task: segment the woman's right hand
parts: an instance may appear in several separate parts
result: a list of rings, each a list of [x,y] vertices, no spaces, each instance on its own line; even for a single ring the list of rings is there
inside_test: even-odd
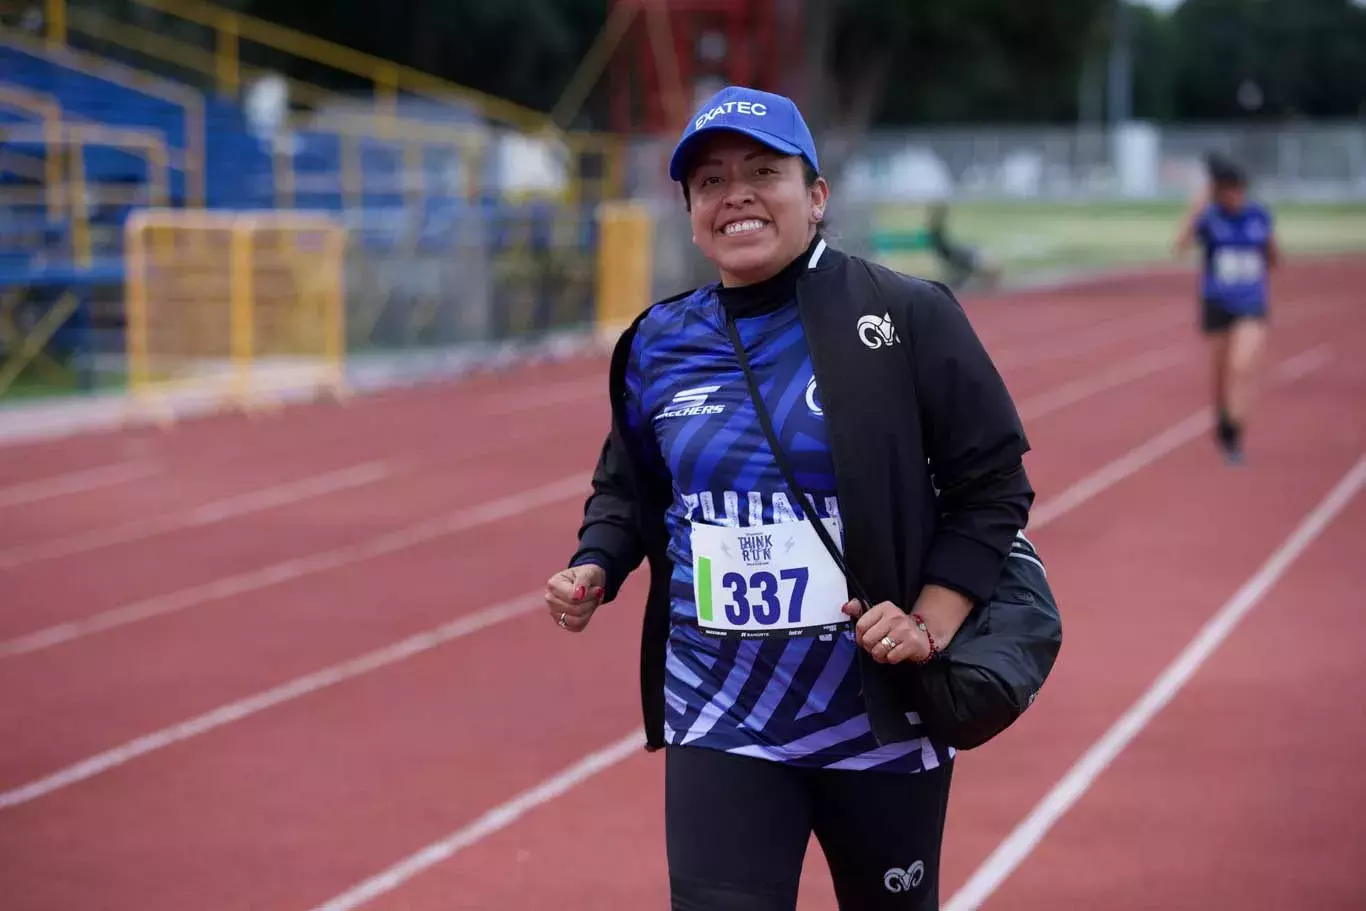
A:
[[[550,578],[547,584],[545,599],[552,617],[561,627],[571,632],[581,632],[587,625],[593,613],[600,604],[605,590],[605,569],[595,564],[585,564],[560,571]]]

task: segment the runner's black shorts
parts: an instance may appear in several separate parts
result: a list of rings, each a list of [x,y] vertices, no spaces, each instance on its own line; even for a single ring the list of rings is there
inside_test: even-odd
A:
[[[806,769],[706,748],[666,747],[666,837],[673,911],[792,911],[796,906],[800,876],[812,832],[825,854],[841,911],[934,911],[939,908],[940,853],[953,763],[918,773]]]
[[[1221,302],[1210,298],[1201,298],[1201,331],[1206,334],[1215,334],[1225,332],[1236,322],[1243,320],[1256,320],[1264,322],[1268,319],[1266,306],[1247,312],[1233,311]]]

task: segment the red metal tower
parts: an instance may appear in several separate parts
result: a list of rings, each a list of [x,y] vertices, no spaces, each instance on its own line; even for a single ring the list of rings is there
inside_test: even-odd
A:
[[[798,73],[802,46],[800,0],[609,0],[609,18],[623,5],[637,9],[608,66],[612,130],[619,133],[671,133],[682,128],[682,120],[697,102],[726,84],[743,84],[770,91],[789,92]],[[671,92],[676,85],[682,112],[670,110]]]

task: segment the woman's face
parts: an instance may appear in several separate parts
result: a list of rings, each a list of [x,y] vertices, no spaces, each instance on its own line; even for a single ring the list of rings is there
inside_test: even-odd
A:
[[[1218,206],[1225,211],[1235,213],[1241,211],[1244,205],[1246,197],[1246,190],[1242,185],[1214,182],[1211,188],[1211,196]]]
[[[809,245],[828,198],[828,186],[822,177],[811,187],[806,186],[802,158],[782,155],[739,133],[719,132],[699,149],[687,179],[690,198],[690,217],[694,243],[719,268],[724,286],[751,284],[772,276],[797,257]]]

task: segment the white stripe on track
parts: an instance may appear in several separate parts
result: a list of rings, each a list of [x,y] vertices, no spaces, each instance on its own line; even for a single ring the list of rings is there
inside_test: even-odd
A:
[[[221,706],[191,719],[156,731],[90,757],[28,784],[0,793],[0,810],[23,804],[108,771],[147,754],[203,734],[281,704],[338,684],[353,678],[400,662],[443,644],[544,606],[543,592],[536,592],[476,611],[440,626],[346,661],[297,678],[272,688]]]
[[[448,859],[460,851],[507,827],[532,810],[562,795],[584,781],[643,750],[644,734],[638,730],[585,756],[559,773],[484,813],[478,819],[319,906],[312,911],[351,911],[388,892],[427,869]]]
[[[396,888],[430,867],[503,827],[507,822],[489,829],[483,820],[500,818],[505,814],[522,815],[527,809],[544,803],[591,775],[627,758],[641,735],[634,735],[613,743],[585,757],[565,772],[513,797],[484,814],[479,820],[420,850],[337,897],[318,906],[311,911],[350,911]],[[1203,412],[1175,425],[1069,488],[1079,492],[1055,507],[1052,500],[1042,504],[1046,518],[1030,525],[1036,527],[1058,518],[1176,448],[1169,441],[1175,437],[1174,431],[1204,416]],[[1330,357],[1325,346],[1319,346],[1281,363],[1275,372],[1282,383],[1297,379],[1327,362]],[[592,763],[592,772],[575,776],[569,773],[587,763]],[[1124,465],[1122,472],[1111,466]]]
[[[1120,363],[1109,369],[1064,384],[1054,389],[1021,402],[1018,408],[1022,420],[1032,420],[1081,402],[1093,396],[1168,369],[1190,358],[1194,351],[1184,346],[1173,345],[1148,351]]]
[[[114,526],[29,544],[0,552],[0,569],[10,569],[37,562],[71,556],[121,544],[132,543],[168,533],[216,524],[229,519],[280,507],[378,482],[393,475],[395,470],[383,461],[373,461],[219,499],[187,511],[138,519]]]
[[[1053,825],[1075,805],[1095,781],[1191,679],[1245,617],[1263,599],[1296,560],[1317,539],[1366,484],[1366,456],[1362,457],[1290,534],[1251,578],[1225,603],[1138,700],[1083,755],[947,902],[944,911],[975,911],[988,899],[1044,838]]]
[[[60,624],[0,642],[0,659],[11,658],[45,649],[94,634],[227,598],[391,554],[576,496],[586,496],[590,478],[580,473],[531,489],[391,531],[365,541],[291,559],[107,610],[89,617]]]
[[[1029,526],[1031,530],[1039,528],[1064,515],[1190,441],[1210,431],[1215,423],[1209,409],[1202,408],[1121,456],[1089,474],[1031,511]],[[1269,387],[1292,383],[1327,364],[1333,358],[1328,345],[1318,345],[1280,363],[1271,373]]]
[[[0,508],[25,504],[117,485],[154,475],[160,470],[157,465],[147,462],[127,462],[74,472],[40,479],[0,488]]]

